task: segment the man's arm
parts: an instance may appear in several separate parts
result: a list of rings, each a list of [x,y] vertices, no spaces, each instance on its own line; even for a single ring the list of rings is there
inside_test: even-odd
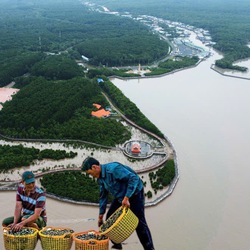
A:
[[[14,213],[14,219],[13,223],[8,226],[11,227],[11,228],[17,224],[20,219],[21,215],[22,207],[22,202],[18,201],[16,201],[16,203]]]
[[[27,219],[23,219],[20,223],[14,224],[14,222],[11,228],[12,230],[17,231],[21,230],[24,226],[29,226],[27,225],[36,221],[36,219],[38,219],[42,211],[42,208],[36,208],[34,212],[34,214],[33,214],[29,217]]]
[[[100,214],[98,218],[98,227],[100,227],[103,223],[103,214]]]

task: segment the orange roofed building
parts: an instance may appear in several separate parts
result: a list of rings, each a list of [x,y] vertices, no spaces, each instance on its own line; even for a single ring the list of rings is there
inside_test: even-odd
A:
[[[104,117],[108,117],[110,115],[110,111],[106,111],[105,109],[101,109],[97,111],[93,111],[92,110],[91,115],[99,118]]]
[[[94,103],[93,106],[95,107],[99,110],[101,107],[101,105],[99,104]]]
[[[94,103],[93,106],[94,106],[99,110],[95,111],[93,111],[92,110],[91,115],[99,118],[103,117],[107,117],[109,116],[111,112],[106,110],[103,108],[102,109],[100,104],[98,104]]]
[[[132,155],[133,154],[138,154],[142,151],[141,150],[140,144],[136,143],[134,143],[131,148]]]

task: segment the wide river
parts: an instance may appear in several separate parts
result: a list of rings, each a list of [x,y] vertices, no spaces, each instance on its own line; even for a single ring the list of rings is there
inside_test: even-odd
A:
[[[177,152],[180,174],[180,179],[172,196],[154,208],[150,209],[150,215],[155,214],[155,219],[158,223],[158,233],[154,232],[154,238],[157,243],[157,250],[250,250],[250,233],[250,198],[249,194],[250,188],[250,165],[248,157],[250,150],[250,81],[223,76],[210,69],[211,64],[220,57],[214,50],[213,55],[197,67],[159,78],[122,81],[117,79],[111,81],[120,88],[127,97],[136,104],[141,111],[171,140]],[[244,63],[250,68],[249,61]]]

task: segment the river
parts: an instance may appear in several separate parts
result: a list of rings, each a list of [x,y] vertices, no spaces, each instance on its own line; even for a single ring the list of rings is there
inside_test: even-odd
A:
[[[249,250],[249,244],[250,221],[249,214],[250,206],[249,189],[249,182],[250,170],[247,156],[250,151],[250,81],[241,79],[223,76],[209,68],[221,56],[212,50],[213,55],[195,68],[190,69],[156,79],[145,79],[124,81],[117,79],[111,81],[120,88],[127,97],[136,104],[141,111],[171,140],[177,152],[180,174],[180,179],[172,196],[150,211],[158,222],[158,233],[154,233],[154,238],[157,243],[157,250],[171,249],[176,250]]]

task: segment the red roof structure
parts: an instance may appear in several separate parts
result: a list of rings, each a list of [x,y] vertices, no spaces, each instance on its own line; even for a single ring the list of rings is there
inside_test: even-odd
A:
[[[101,107],[101,105],[99,104],[93,103],[93,106],[97,108],[99,110]]]
[[[97,111],[93,111],[92,110],[91,115],[99,118],[104,117],[108,117],[110,115],[110,111],[106,111],[105,109],[100,109]]]
[[[93,103],[93,106],[97,108],[97,111],[93,111],[92,110],[91,115],[99,118],[104,117],[108,117],[111,113],[110,111],[106,110],[103,108],[102,107],[100,104]]]
[[[139,154],[141,152],[141,148],[139,143],[135,143],[132,145],[131,152],[134,154]]]

